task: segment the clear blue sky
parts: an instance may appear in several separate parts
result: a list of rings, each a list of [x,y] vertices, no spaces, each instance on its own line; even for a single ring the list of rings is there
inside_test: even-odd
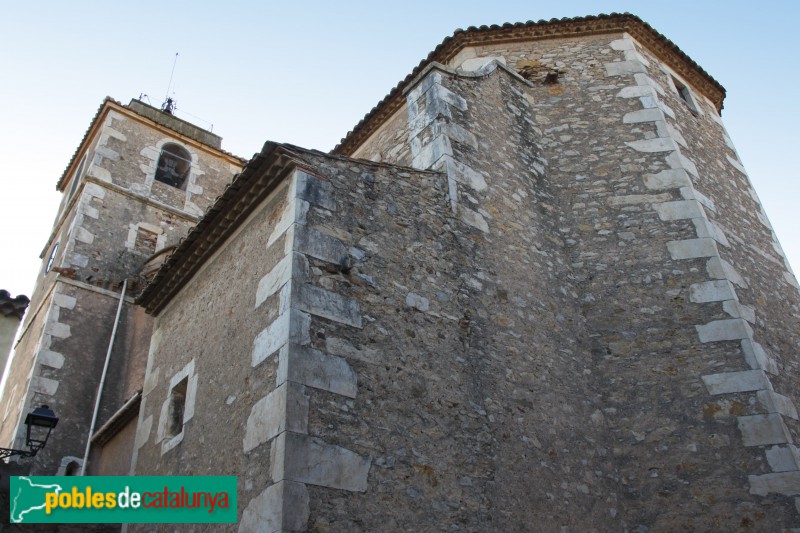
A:
[[[800,200],[800,177],[793,158],[800,150],[798,88],[800,40],[797,29],[800,2],[571,1],[349,2],[172,2],[168,1],[110,2],[15,2],[0,0],[0,191],[3,201],[0,217],[0,288],[30,295],[58,202],[55,185],[106,94],[124,103],[144,92],[156,106],[164,100],[175,52],[181,53],[175,73],[174,92],[180,115],[223,136],[224,149],[248,158],[268,139],[328,150],[443,39],[458,27],[629,11],[638,15],[677,44],[729,90],[722,116],[791,262],[800,269],[800,235],[796,223]]]

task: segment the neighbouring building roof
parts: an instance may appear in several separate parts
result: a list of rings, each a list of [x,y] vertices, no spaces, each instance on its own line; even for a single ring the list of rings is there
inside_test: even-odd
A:
[[[10,293],[5,290],[0,290],[0,314],[3,316],[13,316],[21,320],[30,302],[29,298],[23,295],[19,295],[15,298],[11,298]]]
[[[100,105],[82,139],[72,156],[62,175],[56,185],[57,190],[61,191],[73,173],[73,167],[77,162],[79,156],[84,150],[85,145],[92,135],[98,124],[99,119],[103,116],[107,108],[114,107],[125,110],[147,119],[171,130],[182,136],[187,137],[199,143],[237,160],[242,165],[246,160],[221,149],[221,137],[175,116],[148,105],[133,98],[128,105],[124,105],[110,97],[106,97]]]
[[[629,13],[605,15],[533,21],[521,23],[474,27],[456,30],[453,35],[446,38],[404,79],[387,94],[340,142],[331,152],[335,154],[349,155],[402,106],[405,101],[403,93],[406,88],[431,61],[445,64],[465,48],[475,46],[627,32],[656,56],[688,81],[699,91],[713,102],[719,112],[722,108],[726,92],[723,86],[695,62],[670,40],[638,17]]]

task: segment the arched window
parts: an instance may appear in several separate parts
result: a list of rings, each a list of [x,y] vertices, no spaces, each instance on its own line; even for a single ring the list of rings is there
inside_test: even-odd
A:
[[[188,151],[176,144],[168,143],[163,146],[158,160],[155,177],[156,180],[176,188],[183,188],[190,171],[191,165],[191,156]]]
[[[67,476],[75,476],[79,475],[80,471],[80,465],[75,461],[71,461],[67,464],[64,475]]]

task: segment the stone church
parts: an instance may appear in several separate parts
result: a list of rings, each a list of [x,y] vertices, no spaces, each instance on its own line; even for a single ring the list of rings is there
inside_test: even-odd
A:
[[[237,475],[239,524],[217,526],[224,531],[400,532],[633,531],[777,531],[799,527],[800,463],[796,399],[800,399],[800,294],[797,283],[720,117],[726,90],[672,42],[633,14],[612,15],[461,29],[439,45],[328,153],[268,141],[249,162],[222,151],[219,137],[145,103],[104,101],[56,187],[64,193],[0,405],[2,445],[21,446],[21,421],[34,406],[49,404],[61,419],[47,447],[28,463],[33,474]]]

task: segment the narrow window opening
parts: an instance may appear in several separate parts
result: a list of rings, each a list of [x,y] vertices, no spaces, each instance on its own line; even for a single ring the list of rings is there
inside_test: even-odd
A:
[[[59,243],[56,243],[54,246],[50,256],[47,262],[45,270],[45,274],[49,273],[53,265],[58,249]]]
[[[86,155],[84,155],[79,165],[78,169],[74,175],[72,181],[69,193],[67,199],[67,203],[69,202],[77,188],[77,186],[83,174],[83,171],[86,159]]]
[[[155,179],[156,180],[176,188],[183,188],[185,184],[191,168],[191,155],[183,148],[175,144],[165,144],[162,148],[157,164]]]
[[[698,115],[698,109],[695,103],[694,98],[686,85],[682,83],[673,76],[672,80],[678,93],[678,94],[685,104],[694,115]]]
[[[184,377],[170,392],[170,401],[168,414],[167,429],[168,437],[173,437],[180,434],[183,430],[185,406],[186,404],[186,396],[188,384],[188,377]]]

